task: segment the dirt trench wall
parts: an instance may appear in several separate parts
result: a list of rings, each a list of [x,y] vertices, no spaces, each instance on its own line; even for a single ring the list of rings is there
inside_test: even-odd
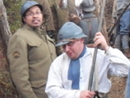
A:
[[[110,78],[110,79],[112,82],[112,87],[109,93],[108,94],[108,98],[124,98],[125,90],[126,82],[127,78],[113,77]]]

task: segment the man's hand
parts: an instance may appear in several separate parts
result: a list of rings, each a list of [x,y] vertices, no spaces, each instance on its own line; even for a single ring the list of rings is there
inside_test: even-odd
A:
[[[96,93],[88,90],[85,90],[80,93],[80,98],[93,98],[95,94]]]
[[[104,36],[103,36],[101,32],[97,32],[95,35],[94,42],[94,47],[98,47],[106,51],[107,51],[109,47]]]
[[[80,22],[80,17],[74,14],[70,14],[69,16],[69,20],[72,22],[73,22],[78,25]]]

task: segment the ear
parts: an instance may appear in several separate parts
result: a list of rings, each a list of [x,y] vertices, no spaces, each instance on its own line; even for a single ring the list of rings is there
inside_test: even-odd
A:
[[[80,43],[84,43],[84,38],[79,38],[81,39],[78,39]]]
[[[44,24],[45,21],[46,15],[42,13],[42,18]]]
[[[84,42],[84,38],[81,38],[81,41]]]
[[[24,16],[22,19],[25,23],[26,20]]]

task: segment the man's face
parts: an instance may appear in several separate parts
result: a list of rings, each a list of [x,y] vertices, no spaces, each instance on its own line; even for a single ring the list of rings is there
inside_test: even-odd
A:
[[[77,59],[82,52],[84,47],[84,40],[82,39],[76,39],[67,44],[62,46],[64,51],[64,53],[65,51],[67,55],[72,59]]]
[[[39,7],[38,6],[34,6],[30,8],[26,13],[24,18],[23,19],[26,24],[33,27],[37,27],[41,26],[41,25],[43,22],[43,16],[41,11]]]

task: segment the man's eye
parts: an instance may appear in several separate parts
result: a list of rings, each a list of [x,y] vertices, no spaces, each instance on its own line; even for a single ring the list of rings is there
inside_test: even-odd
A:
[[[73,42],[68,43],[69,46],[71,46],[75,43]]]
[[[41,14],[41,12],[36,12],[37,15]]]
[[[32,16],[34,14],[32,13],[27,13],[27,16]]]

